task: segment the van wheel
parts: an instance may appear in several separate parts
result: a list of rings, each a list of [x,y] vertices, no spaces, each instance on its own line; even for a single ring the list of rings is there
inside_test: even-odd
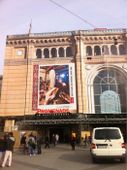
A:
[[[125,157],[120,159],[121,163],[125,163],[126,162],[126,158]]]

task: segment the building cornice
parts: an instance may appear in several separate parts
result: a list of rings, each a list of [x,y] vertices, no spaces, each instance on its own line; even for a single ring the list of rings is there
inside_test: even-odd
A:
[[[77,40],[81,40],[85,43],[104,43],[104,42],[108,43],[112,43],[113,40],[114,42],[114,38],[121,42],[125,41],[125,40],[127,36],[127,29],[106,29],[102,30],[98,29],[93,29],[95,30],[83,30],[71,31],[59,32],[41,33],[22,34],[20,35],[9,35],[7,36],[7,40],[6,42],[7,46],[21,47],[25,47],[31,44],[31,45],[38,46],[62,45],[68,45],[72,43],[73,43],[74,40],[79,41]]]
[[[104,29],[100,30],[102,29],[85,30],[79,30],[71,31],[55,32],[39,33],[22,34],[18,35],[9,35],[8,34],[7,39],[21,39],[25,38],[23,39],[29,38],[27,39],[32,38],[39,37],[43,38],[46,37],[44,38],[48,37],[46,38],[51,37],[58,37],[65,36],[80,35],[97,35],[101,34],[99,35],[108,34],[120,34],[124,33],[127,34],[127,29],[123,29],[125,28],[121,29]]]

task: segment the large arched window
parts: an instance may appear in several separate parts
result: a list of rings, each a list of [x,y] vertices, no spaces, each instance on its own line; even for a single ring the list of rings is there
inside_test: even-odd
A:
[[[92,50],[91,46],[87,46],[86,49],[86,55],[88,56],[92,56]]]
[[[49,58],[49,50],[50,49],[46,48],[44,50],[44,58]]]
[[[94,49],[94,55],[96,56],[101,55],[101,51],[100,46],[95,46]]]
[[[51,54],[52,58],[58,57],[57,56],[57,52],[56,48],[52,48],[51,50]]]
[[[59,51],[59,57],[64,57],[64,48],[60,47],[58,53]]]
[[[37,59],[38,58],[42,58],[42,53],[41,49],[37,49],[36,52]]]
[[[123,45],[119,45],[119,54],[121,55],[125,55],[125,46]]]
[[[93,85],[94,87],[94,97],[95,109],[95,113],[123,113],[127,112],[127,91],[126,87],[127,81],[123,75],[123,74],[118,71],[115,69],[110,68],[106,68],[105,70],[100,71],[96,77],[95,77]]]

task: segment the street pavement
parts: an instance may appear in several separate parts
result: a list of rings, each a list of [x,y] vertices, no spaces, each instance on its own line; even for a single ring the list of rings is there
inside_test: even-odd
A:
[[[13,154],[13,162],[11,167],[0,168],[0,169],[11,170],[127,170],[127,164],[123,163],[121,163],[118,161],[104,161],[97,164],[93,164],[91,160],[89,149],[89,147],[85,148],[84,146],[76,146],[76,150],[75,151],[71,150],[71,146],[66,144],[59,144],[55,147],[51,146],[51,148],[44,149],[44,146],[42,146],[42,153],[43,154],[34,156],[24,155],[19,150],[15,150]]]

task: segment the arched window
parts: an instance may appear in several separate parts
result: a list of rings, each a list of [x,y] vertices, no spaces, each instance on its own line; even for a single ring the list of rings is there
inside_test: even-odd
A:
[[[96,56],[101,55],[101,51],[100,46],[95,46],[94,49],[94,55]]]
[[[42,53],[41,49],[37,49],[36,52],[37,59],[38,58],[42,58]]]
[[[71,47],[67,47],[66,50],[66,57],[72,57],[73,56],[72,52],[72,48]]]
[[[64,48],[60,47],[58,53],[59,51],[59,57],[64,57]]]
[[[117,47],[114,45],[112,45],[111,48],[111,54],[116,55],[117,55]]]
[[[44,58],[49,58],[49,50],[50,49],[46,48],[44,50]]]
[[[92,50],[91,46],[87,46],[86,49],[86,55],[88,56],[92,56]]]
[[[121,55],[125,55],[126,51],[125,53],[125,46],[123,45],[119,45],[119,54]]]
[[[102,46],[102,53],[105,55],[109,55],[109,49],[107,45],[103,45],[105,46]]]
[[[51,54],[52,58],[58,57],[57,56],[57,52],[56,48],[52,48],[51,50]]]
[[[107,90],[103,92],[100,97],[101,112],[102,113],[121,113],[120,103],[120,99],[118,94],[115,92],[111,90]]]
[[[95,112],[98,113],[123,113],[127,112],[127,91],[126,87],[127,81],[123,74],[118,71],[115,69],[110,68],[106,68],[98,73],[98,74],[95,78],[93,84],[94,94]]]

